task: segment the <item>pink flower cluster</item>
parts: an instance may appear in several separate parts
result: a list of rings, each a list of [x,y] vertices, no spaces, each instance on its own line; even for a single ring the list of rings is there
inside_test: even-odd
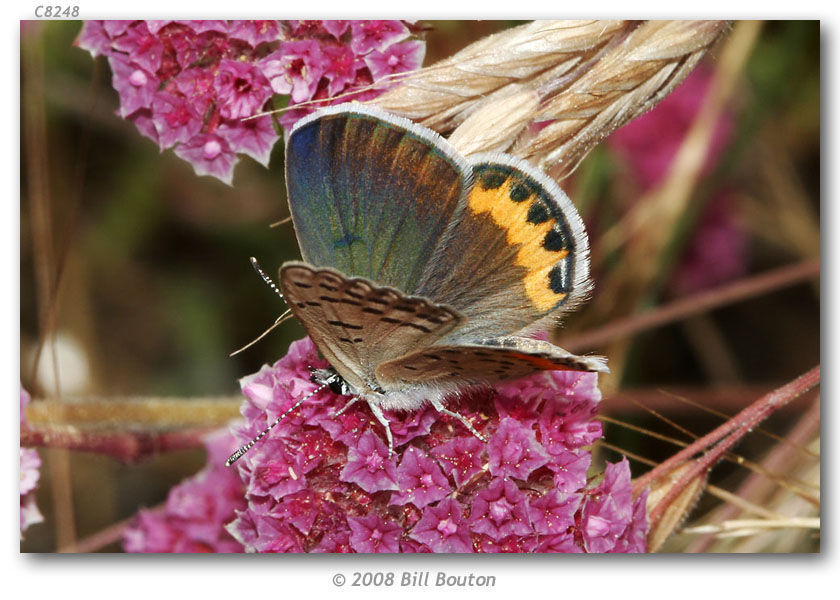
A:
[[[76,42],[82,49],[107,57],[112,71],[112,83],[120,98],[119,116],[132,121],[141,133],[155,141],[162,150],[173,147],[177,156],[191,163],[198,175],[212,175],[230,185],[239,154],[247,154],[266,166],[279,135],[270,116],[246,119],[274,108],[273,94],[290,95],[289,106],[312,100],[328,104],[339,94],[338,102],[368,99],[380,94],[393,79],[388,76],[419,68],[425,52],[425,43],[412,38],[411,23],[400,21],[86,21]],[[284,113],[279,120],[285,128],[318,106],[310,105]],[[380,80],[384,84],[374,89],[364,89]]]
[[[595,373],[550,372],[462,395],[457,407],[490,442],[483,443],[466,430],[462,424],[429,408],[410,414],[388,414],[395,442],[395,455],[389,458],[382,428],[362,401],[338,416],[334,415],[348,400],[324,389],[288,416],[236,464],[246,487],[247,507],[240,509],[227,530],[251,552],[644,552],[647,526],[643,498],[632,499],[628,461],[609,465],[598,483],[586,479],[591,460],[589,446],[603,433],[596,416],[600,397]],[[316,385],[310,382],[308,367],[326,367],[309,338],[294,343],[286,357],[242,381],[246,425],[236,432],[244,444]]]
[[[32,525],[44,521],[43,517],[36,504],[35,493],[40,476],[41,459],[35,449],[20,447],[20,530],[21,534]],[[26,425],[25,408],[30,402],[30,395],[20,386],[20,424],[22,428]]]
[[[629,167],[630,174],[642,190],[652,189],[664,179],[710,88],[712,72],[701,64],[673,92],[651,111],[635,119],[614,133],[609,139],[609,145]],[[710,199],[670,283],[671,288],[678,294],[686,294],[726,282],[744,274],[747,269],[747,239],[743,226],[739,223],[733,196],[724,190],[719,190]],[[707,175],[717,166],[733,136],[734,122],[732,114],[724,112],[716,124],[711,143],[706,156],[703,171]]]
[[[200,472],[171,489],[164,507],[152,510],[142,509],[123,533],[123,546],[126,552],[145,553],[234,553],[243,551],[243,547],[225,531],[224,525],[235,517],[235,510],[245,508],[244,487],[237,474],[224,466],[224,462],[237,445],[229,431],[222,431],[207,437],[205,441],[208,457],[207,466]]]

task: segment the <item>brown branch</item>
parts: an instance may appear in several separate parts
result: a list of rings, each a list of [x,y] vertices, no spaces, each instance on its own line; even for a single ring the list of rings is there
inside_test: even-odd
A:
[[[26,408],[27,422],[33,426],[76,426],[83,428],[115,429],[128,427],[149,429],[153,428],[218,427],[240,416],[239,410],[244,400],[241,396],[215,398],[199,397],[176,398],[170,397],[91,398],[34,399]]]
[[[703,313],[718,307],[738,302],[770,292],[786,288],[820,276],[820,259],[801,262],[747,278],[684,298],[679,299],[651,310],[612,322],[569,338],[561,340],[560,345],[572,352],[582,352],[618,338],[623,338],[679,320],[695,314]]]
[[[792,472],[794,464],[802,458],[802,454],[796,451],[799,447],[803,447],[813,436],[819,432],[820,422],[820,403],[818,399],[813,402],[811,407],[797,422],[784,439],[788,444],[777,444],[761,463],[764,472],[787,473]],[[760,472],[754,472],[738,487],[737,496],[744,498],[755,498],[769,493],[770,489],[776,487],[776,478],[768,477]],[[743,512],[743,508],[731,503],[727,503],[718,512],[714,520],[720,522],[736,518],[739,514]],[[715,539],[713,535],[705,535],[694,542],[688,547],[688,551],[692,553],[706,552]],[[818,461],[820,456],[815,456]]]
[[[22,447],[57,448],[61,449],[96,453],[108,456],[125,463],[133,463],[141,461],[162,452],[200,448],[204,447],[204,437],[217,428],[206,427],[167,432],[130,431],[110,433],[99,433],[63,427],[53,428],[21,428],[20,441]]]
[[[679,478],[653,507],[649,507],[649,521],[655,525],[675,499],[698,478],[703,478],[715,463],[733,446],[765,419],[779,408],[819,384],[820,378],[820,366],[816,367],[789,383],[762,397],[721,426],[661,463],[656,467],[633,482],[634,494],[637,494],[657,480],[663,478],[676,469],[682,469]],[[702,457],[688,464],[692,457],[700,453],[705,453]]]

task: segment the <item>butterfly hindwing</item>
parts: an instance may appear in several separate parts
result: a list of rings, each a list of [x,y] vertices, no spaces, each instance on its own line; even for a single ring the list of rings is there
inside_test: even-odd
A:
[[[460,345],[437,345],[420,349],[400,358],[379,365],[376,370],[377,379],[395,386],[415,383],[434,382],[440,384],[453,382],[476,383],[486,383],[522,377],[544,370],[608,371],[604,359],[600,357],[575,355],[546,341],[517,337],[482,339]]]
[[[469,165],[445,140],[433,132],[403,119],[369,107],[347,104],[324,109],[298,122],[291,132],[286,149],[286,174],[289,204],[304,261],[318,267],[331,267],[351,277],[362,277],[410,294],[415,293],[419,278],[463,206],[463,196],[471,184]]]
[[[588,293],[588,243],[580,217],[570,200],[554,182],[520,159],[499,153],[470,156],[475,182],[466,197],[466,205],[445,244],[441,247],[424,274],[417,293],[453,307],[468,319],[468,323],[452,335],[450,341],[464,342],[472,337],[509,335],[530,327],[542,318],[573,306]]]
[[[280,286],[290,308],[303,325],[323,355],[348,382],[359,390],[374,382],[373,369],[379,363],[408,353],[417,348],[431,345],[462,322],[461,317],[451,309],[433,304],[425,299],[406,295],[395,289],[378,285],[361,278],[349,278],[332,269],[316,269],[304,263],[293,262],[284,264],[280,271]]]

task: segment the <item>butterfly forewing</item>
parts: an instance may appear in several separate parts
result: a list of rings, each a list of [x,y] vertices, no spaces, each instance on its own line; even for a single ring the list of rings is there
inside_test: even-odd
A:
[[[431,260],[449,227],[463,206],[463,196],[472,183],[469,165],[440,136],[407,120],[356,104],[327,108],[295,125],[287,144],[286,174],[289,204],[303,260],[317,267],[331,267],[350,277],[361,277],[414,294],[422,271]]]
[[[380,286],[361,278],[349,278],[332,269],[317,269],[304,263],[286,263],[280,269],[280,286],[292,311],[303,325],[327,360],[351,385],[360,390],[375,384],[374,367],[380,363],[430,345],[445,335],[462,322],[461,317],[451,309],[431,303],[425,299],[406,295],[392,288]]]

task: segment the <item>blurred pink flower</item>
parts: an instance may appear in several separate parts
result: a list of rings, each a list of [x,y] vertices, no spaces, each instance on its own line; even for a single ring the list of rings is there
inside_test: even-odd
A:
[[[614,133],[608,140],[609,147],[629,166],[629,174],[643,191],[652,188],[663,180],[695,119],[712,81],[712,71],[701,64],[667,97],[651,111],[635,119]],[[700,218],[679,262],[675,267],[670,286],[677,295],[683,295],[724,283],[745,274],[747,270],[747,234],[738,221],[734,197],[723,190],[713,194]],[[715,125],[713,136],[704,162],[703,173],[708,174],[717,166],[732,138],[734,130],[734,118],[731,111],[724,111]]]
[[[196,475],[179,484],[171,490],[164,507],[157,509],[142,509],[125,530],[123,536],[123,546],[126,552],[143,553],[202,553],[206,552],[223,553],[242,552],[244,548],[225,531],[224,525],[235,517],[236,511],[246,508],[243,497],[244,485],[236,472],[224,466],[224,461],[237,445],[228,431],[221,431],[207,437],[205,442],[208,455],[206,467]]]
[[[335,415],[349,400],[323,389],[284,419],[235,465],[246,484],[246,507],[227,528],[249,552],[522,552],[643,551],[646,526],[643,501],[629,496],[629,463],[610,464],[600,485],[587,486],[586,472],[591,460],[589,448],[601,430],[584,426],[594,422],[600,397],[595,373],[547,372],[516,382],[464,392],[450,401],[490,442],[481,442],[456,420],[425,409],[412,414],[388,413],[395,436],[395,456],[389,457],[382,427],[362,401]],[[314,390],[307,367],[326,368],[309,338],[293,343],[286,357],[241,382],[246,401],[241,410],[248,423],[235,433],[242,444],[251,439],[302,396]],[[562,414],[572,425],[556,433],[546,429]],[[523,405],[514,410],[518,397]]]
[[[43,522],[44,519],[36,504],[35,493],[40,476],[41,459],[35,449],[20,447],[20,475],[19,479],[20,507],[20,535],[33,524]],[[20,390],[20,428],[26,427],[25,410],[30,401],[30,395],[21,385]]]
[[[670,283],[671,289],[678,295],[685,295],[732,281],[747,274],[748,256],[748,242],[747,233],[738,218],[736,201],[734,195],[724,190],[712,197],[705,208],[702,216],[673,273]]]
[[[712,72],[701,63],[673,91],[652,110],[636,118],[613,133],[608,139],[608,145],[628,164],[632,175],[643,189],[649,189],[662,181],[697,114],[712,81]],[[731,139],[734,129],[733,116],[726,111],[716,124],[714,134],[706,156],[704,170],[707,172],[714,168]]]

